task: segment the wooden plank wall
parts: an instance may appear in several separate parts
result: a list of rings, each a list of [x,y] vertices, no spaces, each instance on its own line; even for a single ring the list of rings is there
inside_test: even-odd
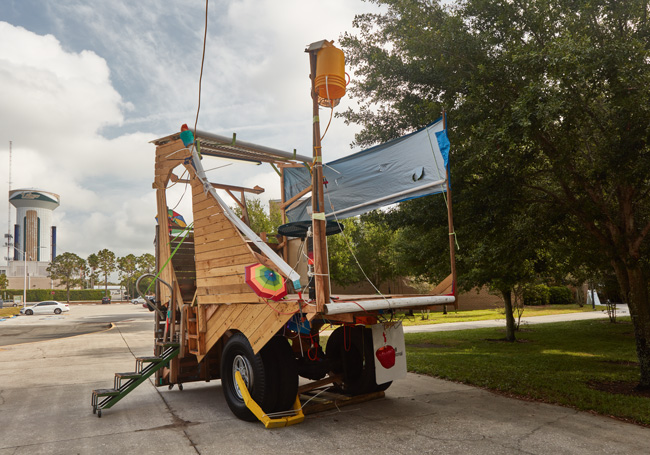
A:
[[[229,330],[236,330],[243,333],[248,339],[256,354],[289,320],[298,308],[297,302],[284,302],[280,301],[253,305],[249,304],[235,303],[228,305],[211,305],[215,308],[207,321],[207,328],[205,336],[206,351],[197,356],[200,362],[210,348]]]
[[[200,362],[210,350],[228,330],[240,331],[247,336],[255,352],[259,351],[287,322],[298,308],[297,302],[266,302],[255,294],[245,282],[245,266],[260,262],[244,238],[223,213],[223,209],[212,195],[206,194],[191,165],[185,165],[191,176],[194,222],[194,255],[196,274],[196,300],[199,305],[198,311],[199,353],[196,358]],[[152,187],[157,190],[158,220],[167,220],[166,188],[174,168],[190,155],[179,140],[157,147],[156,152],[155,181]],[[172,263],[160,275],[169,283],[174,283],[176,299],[175,304],[179,309],[190,294],[183,295],[178,280],[185,278],[182,273],[178,277]],[[170,255],[171,241],[158,243],[159,262],[164,263]],[[160,222],[158,239],[169,239],[169,232],[165,222]],[[182,261],[180,255],[175,262],[179,269],[191,268]],[[163,285],[161,290],[165,300],[172,296]],[[172,371],[173,375],[177,375],[179,371]]]
[[[226,217],[221,206],[210,194],[206,194],[201,183],[193,174],[191,180],[192,187],[194,220],[194,240],[197,286],[197,301],[200,306],[205,306],[205,344],[198,357],[199,362],[228,330],[236,330],[246,334],[255,352],[259,351],[274,334],[284,326],[298,308],[297,302],[272,302],[268,304],[253,292],[245,281],[245,266],[259,262],[241,234]]]
[[[193,176],[191,180],[193,195],[194,227],[194,240],[197,286],[197,304],[247,303],[256,304],[264,302],[251,289],[245,281],[245,266],[254,264],[258,262],[252,251],[240,233],[225,216],[222,208],[216,200],[209,194],[204,193],[202,184],[197,177]]]
[[[167,212],[166,187],[170,179],[173,169],[177,166],[182,163],[184,159],[190,155],[189,150],[184,149],[182,141],[179,140],[156,147],[155,176],[153,187],[156,191],[157,202],[158,226],[158,234],[157,238],[160,240],[157,245],[158,254],[157,255],[160,266],[166,262],[171,254],[170,243],[161,239],[168,239],[169,231],[167,223]],[[160,278],[166,282],[172,285],[173,273],[173,269],[170,265],[161,271]],[[159,297],[162,302],[166,302],[171,298],[171,293],[166,286],[158,284],[159,290]]]

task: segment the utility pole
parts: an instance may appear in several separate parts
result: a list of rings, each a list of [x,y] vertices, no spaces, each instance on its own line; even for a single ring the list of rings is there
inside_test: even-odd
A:
[[[6,259],[8,264],[12,256],[13,238],[11,227],[11,204],[8,202],[8,217],[7,215],[8,224],[8,228],[7,232],[4,237],[6,242],[7,250],[7,255]],[[7,202],[9,200],[9,196],[11,191],[12,181],[11,183],[12,159],[12,141],[9,141],[9,166],[8,189],[8,197]]]

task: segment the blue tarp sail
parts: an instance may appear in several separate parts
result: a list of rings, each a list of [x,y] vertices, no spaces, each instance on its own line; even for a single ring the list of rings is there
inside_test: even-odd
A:
[[[324,176],[327,183],[324,193],[326,219],[341,219],[359,215],[383,206],[406,200],[446,191],[447,171],[446,173],[449,145],[441,118],[439,120],[418,131],[326,164],[324,168]],[[289,200],[311,185],[311,176],[307,168],[284,168],[284,180],[285,200]],[[287,216],[291,222],[311,219],[311,198],[307,197],[296,201],[288,207]]]

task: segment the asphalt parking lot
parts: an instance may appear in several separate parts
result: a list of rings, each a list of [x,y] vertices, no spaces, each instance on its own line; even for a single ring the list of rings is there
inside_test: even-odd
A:
[[[83,335],[0,347],[0,454],[96,454],[100,453],[153,454],[298,453],[302,454],[343,453],[405,454],[416,453],[473,454],[650,454],[650,429],[561,407],[512,399],[475,388],[423,376],[410,374],[387,390],[386,398],[308,416],[301,425],[267,431],[262,425],[237,420],[225,405],[219,381],[186,384],[184,390],[157,388],[147,381],[114,407],[105,411],[101,420],[91,413],[90,396],[92,389],[111,387],[114,372],[133,370],[135,356],[152,354],[152,315],[141,306],[119,305],[73,306],[69,314],[57,319],[40,320],[23,317],[1,323],[0,333],[17,326],[38,331],[34,326],[51,326],[65,331],[64,325],[114,322],[114,327]]]

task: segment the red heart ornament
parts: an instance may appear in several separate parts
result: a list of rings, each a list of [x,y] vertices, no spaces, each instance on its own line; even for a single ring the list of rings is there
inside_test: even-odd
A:
[[[392,346],[388,345],[380,348],[376,351],[376,356],[380,363],[384,368],[388,369],[392,368],[395,364],[396,357],[395,350]]]

